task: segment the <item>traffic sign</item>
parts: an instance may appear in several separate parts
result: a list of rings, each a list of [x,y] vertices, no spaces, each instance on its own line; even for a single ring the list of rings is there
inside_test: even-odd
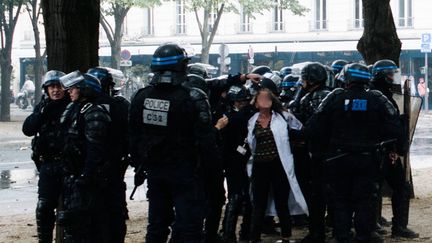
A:
[[[431,35],[430,33],[423,33],[421,38],[422,40],[422,44],[430,44],[432,42]]]
[[[426,44],[421,44],[421,52],[424,53],[431,53],[431,44],[428,44],[424,43]]]
[[[227,45],[225,44],[221,44],[219,47],[219,55],[225,57],[227,57],[230,53],[229,54],[229,49]]]
[[[132,61],[130,60],[121,60],[120,62],[120,66],[128,67],[132,66]]]
[[[121,59],[124,60],[130,60],[131,56],[131,55],[130,51],[129,51],[125,49],[126,50],[122,50],[120,54]]]

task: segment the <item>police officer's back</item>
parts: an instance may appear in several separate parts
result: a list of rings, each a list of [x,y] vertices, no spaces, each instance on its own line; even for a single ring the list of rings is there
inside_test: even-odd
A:
[[[381,142],[399,138],[401,129],[400,123],[394,119],[396,115],[396,110],[386,97],[380,91],[366,90],[370,75],[366,66],[355,63],[344,66],[346,89],[336,89],[326,97],[318,109],[317,113],[311,118],[307,126],[309,135],[314,145],[326,148],[328,158],[325,165],[333,200],[329,200],[334,206],[334,223],[335,235],[338,241],[344,242],[350,238],[350,229],[353,212],[355,212],[356,239],[361,242],[369,242],[374,223],[374,216],[373,201],[377,191],[376,179],[380,172],[380,155],[377,150],[382,149]],[[401,147],[396,143],[396,148]]]
[[[198,167],[208,165],[209,157],[215,159],[218,155],[211,120],[211,116],[206,95],[201,90],[187,87],[182,84],[187,80],[186,67],[188,59],[185,50],[174,44],[166,44],[159,47],[153,55],[151,68],[155,75],[150,86],[138,91],[131,103],[130,118],[131,157],[133,166],[140,169],[144,167],[148,175],[149,223],[147,230],[146,242],[165,242],[169,233],[168,228],[174,221],[172,237],[175,241],[199,242],[201,237],[204,201],[202,183],[198,173]],[[205,159],[198,161],[198,154],[205,155]]]

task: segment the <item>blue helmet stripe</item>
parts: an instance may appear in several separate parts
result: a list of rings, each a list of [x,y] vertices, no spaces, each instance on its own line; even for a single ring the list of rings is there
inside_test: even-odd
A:
[[[354,69],[348,69],[349,72],[354,73],[365,75],[367,75],[371,76],[371,74],[369,72],[365,71],[358,70]]]
[[[345,66],[336,64],[331,66],[333,67],[331,68],[337,69],[341,69]]]
[[[387,69],[399,69],[397,68],[399,67],[395,66],[391,65],[393,66],[386,66],[373,68],[373,71],[377,71]]]
[[[164,61],[176,60],[185,58],[185,56],[183,55],[176,55],[178,56],[162,57],[154,57],[152,58],[152,62],[155,61],[159,62]]]
[[[362,78],[366,79],[370,79],[372,77],[370,75],[366,75],[354,73],[352,73],[351,76],[354,77]]]
[[[165,62],[152,61],[152,63],[150,64],[155,65],[167,65],[176,64],[179,62],[176,60],[172,60],[174,61],[163,61]]]

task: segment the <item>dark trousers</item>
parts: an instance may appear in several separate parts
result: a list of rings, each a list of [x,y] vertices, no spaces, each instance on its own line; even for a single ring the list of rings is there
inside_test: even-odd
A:
[[[392,223],[392,228],[406,228],[408,224],[409,213],[409,209],[411,194],[411,185],[407,177],[406,173],[405,168],[400,159],[398,159],[393,164],[390,160],[385,162],[384,172],[384,176],[383,180],[386,180],[392,191],[392,198],[391,196],[393,216]],[[382,200],[379,200],[378,210],[378,217],[382,216],[381,215],[381,208]],[[383,181],[381,181],[382,186]]]
[[[106,190],[105,200],[106,204],[106,209],[108,216],[108,228],[107,232],[110,236],[110,242],[115,243],[123,243],[125,239],[127,229],[125,219],[126,221],[127,213],[125,209],[126,197],[126,185],[119,177],[109,184]]]
[[[206,173],[205,180],[206,210],[204,228],[205,238],[205,242],[209,243],[214,242],[218,242],[218,231],[220,224],[222,209],[225,202],[225,198],[224,179],[222,170],[218,171],[220,172]]]
[[[167,167],[153,169],[148,172],[148,191],[149,207],[148,218],[149,222],[147,228],[146,242],[151,243],[155,243],[166,242],[170,231],[169,227],[172,227],[172,237],[171,242],[201,242],[202,238],[202,233],[205,201],[202,182],[196,174],[193,167],[179,166],[165,166]]]
[[[249,194],[249,179],[246,170],[246,164],[242,164],[244,165],[238,168],[232,167],[226,168],[226,175],[228,191],[228,202],[226,206],[223,227],[223,237],[225,241],[236,242],[236,229],[238,217],[242,212],[243,216],[240,233],[240,239],[246,239],[249,237],[251,214],[251,206]]]
[[[46,242],[52,242],[54,225],[55,223],[55,210],[58,205],[62,188],[63,172],[63,168],[62,164],[55,162],[45,162],[41,164],[38,185],[38,201],[36,209],[36,217],[37,227],[39,242],[43,243]]]
[[[334,233],[337,240],[343,242],[350,240],[350,233],[353,215],[354,217],[354,225],[356,232],[356,240],[360,242],[368,242],[370,241],[375,222],[374,203],[378,195],[379,186],[376,179],[379,178],[379,167],[374,156],[362,154],[353,154],[331,162],[327,170],[331,194],[331,198],[330,202],[333,203],[334,213]]]
[[[281,161],[278,159],[270,162],[254,162],[252,172],[252,213],[251,236],[251,240],[255,241],[260,240],[263,224],[263,222],[267,206],[269,191],[272,190],[276,209],[280,223],[282,237],[291,237],[291,229],[290,214],[288,204],[288,200],[290,189],[290,187],[287,176],[282,165]]]

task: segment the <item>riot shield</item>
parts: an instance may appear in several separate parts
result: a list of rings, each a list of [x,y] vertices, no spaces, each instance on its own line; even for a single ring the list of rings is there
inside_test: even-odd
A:
[[[393,97],[397,104],[400,111],[404,127],[404,131],[406,132],[405,136],[408,140],[406,143],[408,147],[407,152],[401,159],[403,165],[405,169],[406,176],[407,182],[409,182],[411,186],[411,194],[413,198],[414,194],[410,161],[410,148],[413,138],[418,119],[420,112],[422,104],[422,97],[411,96],[410,84],[410,80],[405,80],[403,88],[403,93],[394,93]]]

